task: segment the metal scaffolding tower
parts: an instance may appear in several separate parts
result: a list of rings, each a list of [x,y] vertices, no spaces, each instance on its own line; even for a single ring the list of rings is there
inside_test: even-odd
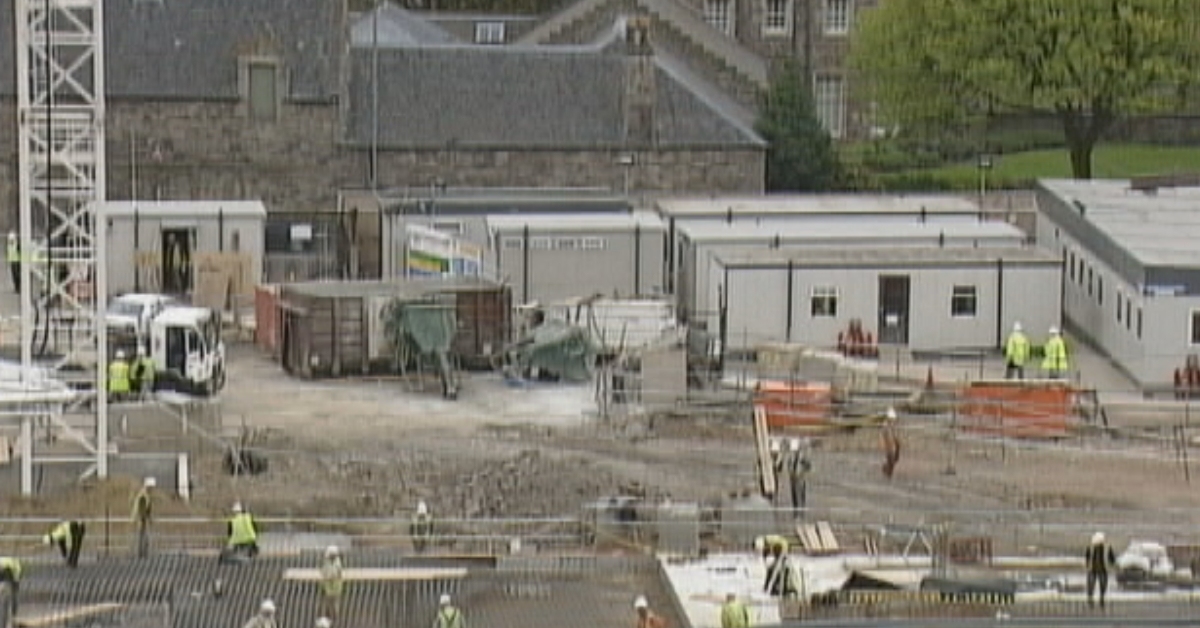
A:
[[[92,203],[105,200],[103,0],[15,0],[15,17],[19,142],[19,221],[21,253],[21,343],[22,381],[32,383],[37,367],[50,368],[85,392],[64,409],[22,417],[22,494],[33,494],[33,466],[56,462],[89,463],[86,475],[108,476],[108,430],[106,394],[107,334],[102,313],[106,304],[105,226]],[[44,454],[34,451],[34,428],[44,426],[79,445],[86,454]]]

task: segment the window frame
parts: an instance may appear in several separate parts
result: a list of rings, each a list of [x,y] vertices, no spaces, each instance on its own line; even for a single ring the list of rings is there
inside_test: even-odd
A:
[[[476,45],[502,45],[506,43],[507,39],[507,30],[505,22],[492,20],[475,22],[474,27],[474,35],[473,40]]]
[[[854,8],[854,0],[823,0],[822,28],[824,35],[832,37],[843,37],[849,34],[853,20]],[[832,10],[835,5],[839,7],[838,11]],[[835,21],[833,17],[840,18]]]
[[[810,318],[827,318],[836,319],[838,315],[838,309],[840,298],[840,291],[836,285],[813,285],[810,291],[810,306],[809,310]],[[826,305],[818,311],[818,303]]]
[[[735,35],[736,0],[704,0],[702,10],[702,16],[705,22],[719,32],[731,37]]]
[[[847,107],[846,98],[846,81],[844,76],[836,74],[823,74],[813,77],[813,104],[818,119],[832,139],[839,139],[845,136]],[[829,94],[824,91],[827,85],[834,85],[837,89]],[[831,117],[837,125],[832,126],[826,117]]]
[[[970,284],[956,284],[952,286],[950,298],[950,312],[951,318],[957,319],[966,318],[978,318],[978,313],[979,301],[978,286]],[[956,306],[969,299],[970,308],[970,312],[959,312]],[[969,295],[959,293],[960,290],[970,290]]]
[[[780,37],[790,35],[792,30],[793,0],[763,0],[763,9],[761,29],[764,37]],[[778,23],[781,16],[783,23]],[[776,7],[780,3],[783,7]]]
[[[247,117],[252,120],[259,123],[269,123],[278,121],[281,113],[281,108],[284,98],[284,87],[281,78],[281,66],[279,60],[273,57],[254,56],[243,58],[241,62],[242,82],[242,95],[244,110]],[[270,115],[262,115],[256,103],[256,76],[258,72],[264,70],[269,71],[271,75],[271,84],[273,100],[271,106]]]

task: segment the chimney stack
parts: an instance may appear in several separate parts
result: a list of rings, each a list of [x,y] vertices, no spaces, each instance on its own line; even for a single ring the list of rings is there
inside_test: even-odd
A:
[[[625,41],[625,143],[643,146],[653,145],[656,140],[655,133],[654,112],[656,99],[655,86],[656,67],[650,42],[650,33],[651,19],[645,15],[627,17]]]

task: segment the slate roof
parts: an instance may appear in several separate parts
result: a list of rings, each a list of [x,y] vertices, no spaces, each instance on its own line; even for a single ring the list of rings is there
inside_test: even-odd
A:
[[[379,146],[383,148],[444,148],[450,146],[488,148],[618,148],[624,145],[625,57],[618,53],[576,48],[489,46],[437,46],[379,50]],[[704,98],[697,89],[657,61],[655,124],[658,144],[663,147],[760,147],[766,144],[751,129]],[[376,52],[370,49],[352,50],[347,139],[351,145],[370,146],[373,132],[372,55]]]
[[[340,3],[328,0],[105,0],[106,93],[111,97],[205,100],[238,98],[238,54],[269,41],[284,62],[289,96],[295,100],[332,100],[339,90],[338,64],[344,27]],[[11,2],[4,2],[0,15],[0,95],[15,95],[14,13]]]
[[[413,46],[436,44],[450,44],[459,42],[458,38],[432,23],[415,15],[409,11],[388,2],[381,5],[374,11],[355,16],[351,29],[351,44],[364,47],[375,45],[390,47]]]

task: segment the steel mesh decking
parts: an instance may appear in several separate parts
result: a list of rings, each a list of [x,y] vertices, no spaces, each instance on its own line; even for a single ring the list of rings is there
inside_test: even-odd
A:
[[[645,593],[674,626],[687,626],[675,608],[667,584],[662,580],[652,558],[570,564],[550,558],[522,559],[519,568],[497,568],[492,561],[458,561],[417,558],[393,554],[349,552],[345,558],[347,568],[467,567],[467,578],[429,581],[349,581],[336,626],[363,628],[430,625],[441,593],[451,594],[472,625],[481,627],[560,628],[564,623],[583,621],[598,628],[626,628],[632,621],[632,599]],[[142,561],[119,559],[81,565],[76,571],[60,566],[30,566],[21,588],[22,616],[42,614],[34,609],[65,608],[108,603],[124,604],[125,610],[83,620],[84,624],[131,628],[155,625],[176,628],[207,628],[243,625],[265,597],[275,600],[279,625],[290,627],[312,626],[316,618],[319,586],[314,582],[283,581],[285,569],[318,567],[318,554],[301,557],[263,557],[243,565],[219,565],[215,558],[165,554]],[[222,595],[214,595],[214,582],[222,581]]]

